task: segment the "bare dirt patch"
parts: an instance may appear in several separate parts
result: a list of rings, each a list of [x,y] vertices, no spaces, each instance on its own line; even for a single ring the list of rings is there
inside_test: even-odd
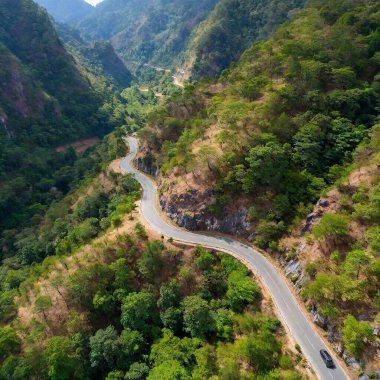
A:
[[[62,153],[64,152],[71,147],[74,149],[77,154],[80,154],[84,152],[89,148],[99,143],[101,138],[97,137],[91,137],[93,138],[89,138],[76,141],[72,143],[59,146],[55,148],[56,151]]]

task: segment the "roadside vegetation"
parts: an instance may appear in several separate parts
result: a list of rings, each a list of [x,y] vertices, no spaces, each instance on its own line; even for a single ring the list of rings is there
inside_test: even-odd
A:
[[[281,253],[284,248],[279,242],[281,238],[293,233],[313,210],[314,204],[337,183],[341,206],[326,213],[304,240],[298,236],[293,246],[287,246],[286,261],[298,259],[305,265],[307,284],[303,294],[308,303],[313,304],[327,321],[322,322],[332,341],[343,343],[336,348],[366,363],[375,371],[374,361],[378,339],[375,334],[379,325],[379,252],[377,248],[378,219],[377,214],[378,171],[373,172],[370,179],[357,185],[344,185],[352,169],[377,167],[380,90],[379,42],[380,8],[378,1],[313,1],[277,30],[271,38],[255,44],[244,53],[238,63],[234,64],[215,81],[202,80],[187,86],[181,94],[172,97],[151,115],[150,122],[140,133],[161,169],[163,192],[180,184],[192,195],[198,190],[200,202],[206,203],[211,217],[219,218],[232,211],[242,200],[249,211],[246,220],[250,225],[249,234],[254,244],[273,253]]]
[[[377,121],[379,100],[378,51],[379,4],[375,1],[364,2],[338,1],[315,1],[278,29],[272,38],[256,44],[245,52],[238,63],[223,73],[216,83],[202,82],[189,84],[181,94],[173,96],[151,116],[149,124],[140,134],[155,155],[165,177],[174,173],[180,179],[186,177],[202,183],[216,193],[209,201],[213,210],[222,213],[225,206],[232,205],[237,198],[249,198],[250,222],[256,232],[256,244],[261,247],[276,247],[276,242],[292,223],[304,217],[325,189],[339,178],[352,160],[352,155],[358,145],[366,138]]]
[[[312,250],[314,254],[304,258],[300,254],[299,259],[304,263],[307,276],[306,286],[302,295],[315,305],[323,319],[318,322],[322,327],[329,328],[330,333],[337,328],[341,333],[345,350],[358,360],[363,359],[369,363],[379,341],[376,330],[380,323],[380,226],[378,197],[379,187],[379,141],[380,125],[375,125],[371,133],[371,139],[361,145],[355,154],[354,163],[347,172],[349,173],[339,181],[336,188],[325,195],[328,201],[332,195],[338,200],[334,210],[327,209],[320,219],[314,223],[309,234],[305,235],[305,253]],[[365,173],[362,177],[358,176],[361,171]],[[290,254],[293,247],[288,247]],[[375,364],[371,369],[377,369]]]
[[[158,240],[150,240],[142,224],[138,224],[128,233],[119,235],[116,240],[104,240],[92,244],[82,253],[71,256],[53,256],[33,268],[33,277],[28,276],[18,285],[11,283],[11,276],[1,283],[17,294],[18,319],[3,319],[0,343],[0,380],[40,378],[44,379],[147,379],[151,380],[176,379],[302,379],[294,367],[303,365],[302,357],[287,348],[284,332],[270,305],[263,297],[258,286],[247,269],[230,256],[209,251],[200,247],[183,252]]]

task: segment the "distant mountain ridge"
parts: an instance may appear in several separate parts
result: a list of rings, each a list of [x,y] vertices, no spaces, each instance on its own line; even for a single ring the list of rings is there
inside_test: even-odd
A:
[[[56,21],[63,22],[71,24],[75,24],[90,15],[94,11],[94,7],[83,0],[33,0],[38,4],[43,7],[54,17]]]
[[[66,45],[69,51],[84,70],[93,71],[97,76],[100,72],[110,84],[112,83],[118,87],[122,88],[129,87],[133,79],[131,72],[126,67],[124,63],[116,53],[113,47],[109,42],[103,41],[98,41],[91,43],[85,42],[77,30],[65,24],[58,24],[57,22],[55,26],[60,37]]]
[[[148,64],[166,68],[184,68],[184,79],[208,77],[215,77],[235,60],[254,42],[271,34],[278,25],[290,18],[292,12],[304,6],[307,0],[204,0],[200,2],[196,0],[104,0],[94,8],[83,0],[35,0],[49,11],[56,21],[66,23],[77,28],[87,41],[109,41],[126,63],[136,74],[143,65]]]
[[[188,75],[194,79],[201,77],[213,77],[230,66],[231,62],[236,61],[245,50],[254,42],[268,36],[283,22],[289,18],[289,14],[296,9],[304,6],[307,0],[220,0],[204,22],[202,22],[192,35],[186,52],[183,58],[183,65]]]
[[[196,0],[132,0],[128,1],[122,0],[106,0],[97,6],[92,14],[77,25],[86,38],[90,40],[109,40],[126,62],[131,63],[135,62],[152,64],[167,67],[172,66],[184,49],[192,32],[207,16],[219,0],[204,0],[200,2]]]

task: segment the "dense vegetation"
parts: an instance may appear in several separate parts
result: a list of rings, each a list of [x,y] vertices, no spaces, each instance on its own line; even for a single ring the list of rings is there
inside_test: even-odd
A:
[[[82,70],[86,70],[85,74],[94,86],[98,86],[101,79],[105,78],[106,82],[103,89],[98,89],[107,92],[114,92],[118,88],[124,88],[130,86],[133,78],[130,72],[115,52],[111,44],[107,42],[101,42],[97,41],[92,43],[87,43],[76,29],[70,27],[65,24],[55,24],[56,29],[60,37],[64,42],[69,51],[80,65]]]
[[[72,149],[64,153],[55,152],[54,147],[86,136],[103,135],[116,125],[126,125],[128,112],[133,112],[133,107],[112,114],[116,106],[126,106],[128,95],[116,95],[116,91],[130,84],[131,75],[109,45],[97,44],[93,47],[80,45],[80,38],[72,51],[76,60],[65,50],[45,12],[30,0],[4,1],[0,6],[0,16],[3,21],[0,27],[0,71],[2,79],[0,87],[0,234],[2,239],[14,241],[23,227],[35,225],[52,202],[60,199],[90,173],[98,170],[101,163],[110,159],[112,155],[90,153],[78,160]],[[114,146],[107,148],[111,153]],[[15,253],[13,247],[9,254]]]
[[[312,1],[306,8],[295,15],[293,20],[282,25],[270,39],[255,44],[245,52],[239,62],[226,71],[216,82],[200,82],[187,86],[182,94],[174,96],[152,115],[150,123],[141,133],[156,158],[162,173],[163,192],[172,190],[179,183],[191,194],[199,187],[199,202],[207,202],[209,213],[218,218],[234,210],[234,205],[244,201],[248,211],[247,220],[256,245],[279,253],[278,239],[291,230],[313,209],[313,203],[338,181],[339,194],[326,199],[334,205],[338,196],[339,208],[326,213],[306,238],[296,234],[287,246],[286,260],[299,260],[305,265],[308,281],[303,294],[320,316],[317,322],[328,331],[330,340],[341,342],[340,351],[359,359],[365,358],[369,370],[376,370],[374,362],[377,340],[373,328],[379,325],[379,266],[377,202],[378,180],[378,142],[380,91],[379,63],[380,45],[380,4],[376,1],[337,0],[333,1]],[[370,178],[354,185],[345,182],[350,171],[361,167],[373,171]],[[322,210],[320,205],[310,219],[316,218]],[[298,274],[291,278],[295,282],[300,278]],[[354,156],[356,165],[351,166]],[[196,195],[191,200],[198,202]]]
[[[272,33],[276,27],[286,20],[292,10],[303,7],[305,0],[273,0],[269,1],[259,0],[221,0],[203,23],[202,22],[193,34],[189,43],[188,50],[185,55],[184,65],[191,74],[192,78],[207,77],[213,77],[221,73],[221,71],[229,67],[231,63],[237,60],[240,56],[253,42],[266,37]]]
[[[216,4],[218,0],[204,0],[200,2],[193,0],[149,0],[143,1],[135,0],[126,2],[118,0],[106,0],[97,6],[93,14],[79,24],[79,28],[88,39],[95,40],[105,40],[110,41],[130,67],[135,69],[144,64],[153,64],[167,68],[173,64],[185,47],[191,33],[200,22],[205,19],[210,11]]]
[[[227,255],[213,254],[200,247],[186,254],[155,240],[148,241],[144,228],[138,223],[133,234],[122,235],[116,240],[92,246],[90,253],[79,256],[74,260],[63,257],[52,258],[33,269],[34,279],[27,278],[19,288],[21,298],[33,316],[28,326],[21,320],[1,328],[0,351],[0,378],[5,380],[30,378],[49,379],[157,379],[301,379],[294,369],[294,360],[281,341],[281,328],[278,321],[260,312],[260,290],[245,267]],[[3,288],[17,290],[15,277],[19,272],[14,271],[2,283]],[[39,278],[43,286],[37,291],[32,285]]]
[[[366,360],[369,361],[375,349],[373,345],[376,341],[373,326],[378,326],[380,322],[380,287],[379,206],[378,201],[379,183],[378,154],[380,148],[379,141],[380,127],[377,123],[373,128],[370,139],[362,144],[355,154],[355,164],[349,169],[350,174],[339,180],[337,189],[333,190],[338,199],[338,208],[333,212],[326,212],[313,228],[310,235],[306,237],[309,250],[313,246],[318,248],[315,255],[307,260],[303,259],[309,279],[303,293],[306,299],[310,299],[314,303],[323,319],[319,321],[322,327],[337,326],[342,333],[342,339],[347,352],[359,360],[366,352]],[[356,181],[348,180],[358,174],[363,167],[370,171],[362,180]]]
[[[10,225],[11,219],[3,221],[5,228],[1,238],[1,259],[9,264],[20,265],[29,265],[35,262],[40,262],[48,255],[56,253],[68,253],[75,248],[76,242],[81,243],[95,236],[99,231],[108,227],[111,223],[112,213],[119,203],[124,202],[128,203],[123,197],[115,198],[110,208],[105,207],[113,193],[105,194],[104,191],[96,192],[84,202],[83,209],[79,206],[73,213],[72,197],[75,192],[97,175],[112,160],[126,153],[126,147],[119,137],[123,132],[119,130],[118,134],[107,135],[102,144],[95,148],[87,150],[85,154],[77,158],[74,151],[71,147],[63,157],[61,168],[52,174],[51,178],[42,178],[46,191],[34,195],[40,197],[44,195],[47,199],[41,199],[41,203],[36,202],[29,208],[20,207],[14,217],[20,219],[20,223],[14,226]],[[75,226],[83,222],[80,226],[84,231],[77,232]]]
[[[237,198],[248,198],[250,203],[249,218],[256,231],[256,244],[262,247],[276,246],[275,242],[286,230],[296,217],[303,217],[324,188],[339,178],[342,168],[351,161],[352,153],[361,141],[366,138],[378,115],[379,96],[378,57],[380,46],[378,42],[379,6],[378,2],[316,1],[279,29],[271,39],[256,44],[245,52],[237,65],[224,73],[216,84],[200,83],[187,86],[183,94],[173,97],[152,116],[150,125],[141,133],[151,149],[159,151],[158,160],[164,176],[174,172],[178,176],[216,188],[216,202],[211,207],[217,214]]]
[[[265,312],[259,288],[245,268],[230,257],[197,247],[194,251],[178,252],[170,242],[149,240],[144,227],[137,222],[133,232],[109,239],[131,216],[140,193],[135,179],[106,170],[110,161],[126,153],[122,134],[139,129],[149,153],[143,160],[159,164],[163,194],[179,185],[207,210],[206,216],[220,218],[243,204],[247,211],[248,233],[257,246],[279,254],[284,249],[286,261],[299,260],[304,264],[307,283],[302,295],[319,315],[318,323],[329,330],[329,339],[343,342],[343,351],[372,365],[377,343],[373,327],[380,323],[379,207],[380,3],[374,0],[311,0],[303,11],[291,12],[305,3],[301,1],[224,0],[196,1],[157,0],[137,1],[107,0],[79,25],[88,39],[110,40],[149,85],[162,75],[160,82],[153,88],[129,87],[132,77],[108,42],[86,43],[78,33],[65,26],[56,26],[66,46],[60,42],[45,12],[30,0],[3,0],[0,5],[0,245],[0,379],[110,379],[299,379],[294,369],[301,356],[293,360],[282,339],[280,324]],[[193,82],[182,91],[172,85],[172,74],[153,65],[172,65],[189,42],[188,64],[195,77],[213,76],[229,66],[251,42],[264,37],[289,16],[289,20],[268,39],[254,44],[216,80]],[[305,232],[290,236],[291,248],[279,240],[312,210],[314,202],[335,183],[334,206]],[[78,156],[72,148],[60,154],[52,147],[86,136],[106,134],[114,126],[120,126],[99,145]],[[364,166],[368,178],[354,182],[346,179]],[[170,96],[160,105],[155,92]]]
[[[6,0],[0,4],[0,15],[2,22],[0,28],[0,38],[1,48],[6,56],[6,60],[0,68],[2,76],[0,99],[1,112],[5,121],[1,123],[7,127],[7,134],[2,129],[2,141],[4,134],[13,137],[19,142],[37,143],[43,145],[66,141],[87,133],[93,132],[105,127],[96,115],[101,99],[90,87],[88,82],[80,73],[72,57],[66,52],[55,31],[46,13],[37,5],[30,0],[18,0],[14,1]],[[35,123],[30,133],[28,128]]]

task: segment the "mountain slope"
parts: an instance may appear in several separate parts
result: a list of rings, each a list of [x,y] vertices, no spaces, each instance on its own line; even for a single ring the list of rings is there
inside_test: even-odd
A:
[[[237,60],[243,51],[249,47],[254,41],[265,38],[273,32],[275,28],[289,17],[291,11],[304,6],[306,0],[273,0],[269,1],[259,0],[221,0],[207,18],[195,31],[189,43],[189,48],[185,55],[185,61],[184,68],[192,78],[207,77],[212,77],[229,67],[230,63]]]
[[[119,0],[106,0],[98,5],[92,15],[78,25],[80,29],[91,40],[109,40],[126,61],[132,65],[136,60],[141,64],[148,63],[167,67],[173,64],[179,54],[184,48],[192,31],[208,14],[219,0],[205,0],[201,2],[193,0],[148,0],[144,1],[132,0],[127,2]]]
[[[8,52],[8,56],[16,57],[20,71],[28,74],[30,79],[27,87],[40,88],[32,101],[40,103],[39,111],[35,114],[38,119],[46,122],[49,118],[66,117],[71,118],[74,114],[79,128],[89,129],[91,126],[79,125],[84,118],[89,117],[94,111],[93,105],[97,102],[97,97],[90,87],[88,81],[82,76],[73,59],[65,50],[47,16],[43,10],[28,0],[18,0],[14,1],[4,0],[0,8],[0,16],[3,21],[0,27],[0,41]],[[17,99],[9,100],[1,105],[7,116],[10,128],[21,129],[20,121],[31,114],[33,107],[29,107],[30,111],[20,109]],[[16,89],[23,90],[23,83],[19,83],[15,86],[3,81],[0,93],[4,96]],[[69,138],[62,127],[57,136],[48,136],[52,139]],[[16,72],[13,77],[17,82],[18,76]],[[20,74],[20,78],[27,78],[25,74]],[[38,97],[38,93],[43,93],[43,97]]]
[[[103,102],[102,95],[96,92],[87,79],[80,71],[72,56],[67,52],[58,37],[45,11],[30,0],[3,0],[0,4],[0,51],[0,71],[1,75],[0,88],[0,230],[16,228],[32,223],[32,216],[39,213],[48,204],[69,190],[68,182],[73,178],[72,169],[61,169],[72,164],[75,157],[56,153],[52,147],[86,136],[100,134],[110,128],[107,114],[99,109]]]
[[[93,7],[84,0],[33,0],[48,11],[50,15],[52,15],[56,21],[65,23],[74,24],[74,25],[88,16],[94,11],[94,7]]]
[[[89,73],[88,76],[91,82],[93,76],[99,76],[99,74],[110,82],[115,84],[117,87],[124,88],[130,86],[133,78],[130,72],[119,57],[110,43],[97,41],[93,43],[87,43],[80,35],[78,31],[64,24],[56,24],[56,29],[61,39],[63,40],[70,52],[83,69]]]
[[[243,236],[294,264],[295,247],[290,246],[285,259],[278,246],[279,239],[301,219],[308,217],[321,194],[346,172],[355,155],[360,154],[360,144],[368,144],[368,136],[378,128],[380,97],[379,33],[380,23],[380,5],[378,1],[314,1],[295,16],[293,20],[282,25],[270,39],[255,44],[242,54],[241,59],[213,83],[201,82],[187,86],[183,92],[172,97],[150,118],[151,122],[140,134],[146,145],[138,161],[140,167],[160,166],[160,202],[163,210],[182,226],[195,230],[213,230]],[[361,229],[349,216],[327,218],[317,234],[324,245],[325,236],[338,252],[329,249],[324,253],[340,266],[330,268],[351,276],[322,278],[325,282],[324,294],[318,293],[321,281],[315,285],[312,299],[320,301],[326,314],[330,313],[338,320],[337,327],[347,335],[343,341],[346,351],[359,357],[365,354],[368,361],[375,361],[374,343],[363,349],[363,341],[350,342],[349,331],[358,324],[349,317],[344,325],[349,310],[359,319],[359,310],[370,308],[371,322],[375,324],[375,311],[378,306],[378,252],[352,253],[345,265],[346,254],[357,249],[361,250],[365,239],[358,239],[357,245],[349,236],[360,233]],[[345,191],[344,206],[357,209],[356,215],[366,221],[371,217],[376,218],[376,187],[374,191],[366,189],[352,201],[360,205],[353,205],[349,199],[352,190]],[[339,296],[335,291],[335,281],[342,280]],[[361,267],[366,267],[367,280],[361,276]],[[355,302],[362,302],[364,307],[355,309]],[[351,277],[357,275],[358,282],[353,282]],[[374,342],[371,330],[368,340]],[[304,249],[305,256],[313,253]],[[339,333],[331,338],[339,339]],[[368,241],[375,239],[368,235]],[[317,264],[326,262],[323,258]],[[296,272],[294,282],[299,278]]]
[[[379,95],[377,86],[379,66],[376,59],[380,47],[377,42],[376,17],[367,29],[360,24],[368,17],[369,10],[377,7],[371,2],[361,11],[362,2],[354,5],[344,1],[339,15],[331,22],[328,18],[333,9],[322,2],[304,10],[290,23],[285,23],[271,39],[254,45],[244,53],[239,62],[212,84],[193,84],[164,104],[161,110],[151,117],[152,123],[142,132],[152,151],[159,149],[158,163],[164,176],[170,177],[170,182],[181,176],[191,180],[186,187],[195,189],[214,185],[220,194],[252,196],[262,193],[263,199],[256,198],[251,200],[266,206],[275,213],[267,216],[275,221],[290,221],[299,202],[310,202],[315,196],[314,191],[334,179],[334,171],[350,159],[355,148],[367,135],[378,114]],[[345,18],[351,8],[358,20],[354,22]],[[261,167],[260,162],[266,162],[265,169],[260,173],[255,166]],[[289,203],[289,207],[276,206],[277,202]],[[306,185],[294,187],[295,180]],[[210,159],[208,164],[198,156]],[[229,196],[222,201],[228,205]]]

